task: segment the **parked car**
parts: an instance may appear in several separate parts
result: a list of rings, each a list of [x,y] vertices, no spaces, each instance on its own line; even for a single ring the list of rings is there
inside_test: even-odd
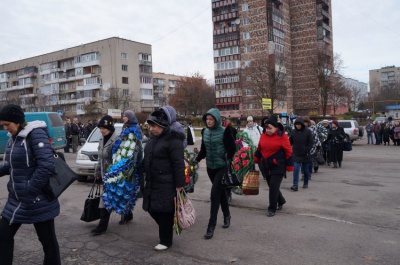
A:
[[[362,139],[363,135],[363,130],[361,134],[360,131],[360,126],[359,126],[357,121],[353,120],[338,120],[339,126],[344,128],[345,134],[346,132],[347,139],[353,143],[356,140]]]
[[[82,182],[86,181],[88,176],[94,176],[95,170],[96,165],[97,167],[98,155],[98,151],[99,141],[102,137],[102,136],[98,127],[95,127],[87,139],[81,137],[81,142],[85,142],[81,149],[77,152],[76,165],[76,172],[78,175],[78,181]],[[121,133],[123,124],[118,122],[115,126],[115,130],[118,135]]]
[[[25,120],[28,122],[39,120],[46,122],[50,142],[55,150],[60,149],[65,147],[66,143],[66,137],[64,125],[62,120],[60,116],[55,112],[25,112]],[[3,128],[0,128],[0,157],[2,158],[5,151],[5,148],[8,140],[7,131],[3,130]]]
[[[387,120],[387,118],[385,117],[376,117],[374,121],[375,124],[376,120],[379,124],[381,122],[385,123]]]

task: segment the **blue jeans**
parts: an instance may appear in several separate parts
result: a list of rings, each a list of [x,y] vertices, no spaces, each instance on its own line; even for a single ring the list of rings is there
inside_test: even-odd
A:
[[[367,133],[368,144],[371,144],[369,143],[374,144],[373,139],[373,133],[371,132],[372,133]]]
[[[298,186],[299,178],[299,173],[302,167],[307,170],[304,170],[304,185],[308,185],[308,183],[310,176],[310,171],[308,170],[310,165],[310,162],[303,162],[297,163],[299,162],[294,162],[293,181],[293,186]]]

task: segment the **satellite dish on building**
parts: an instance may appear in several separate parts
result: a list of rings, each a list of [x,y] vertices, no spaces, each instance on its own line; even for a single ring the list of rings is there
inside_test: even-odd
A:
[[[236,19],[235,24],[239,25],[240,23],[240,19],[238,19],[240,18]]]

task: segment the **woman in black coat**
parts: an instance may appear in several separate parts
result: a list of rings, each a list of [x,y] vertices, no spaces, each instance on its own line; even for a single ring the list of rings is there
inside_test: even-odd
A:
[[[160,251],[165,250],[172,246],[174,217],[175,207],[174,202],[177,192],[184,188],[185,182],[185,171],[183,142],[185,135],[170,129],[168,119],[164,111],[154,111],[146,122],[149,124],[152,135],[145,148],[144,153],[145,153],[143,162],[145,174],[145,183],[143,199],[143,209],[149,213],[159,226],[159,235],[160,241],[154,249]]]
[[[343,128],[339,126],[338,122],[337,120],[333,120],[331,129],[328,134],[326,142],[329,144],[329,149],[328,154],[330,163],[331,162],[333,162],[333,168],[337,168],[339,165],[339,169],[342,165],[343,155],[343,142],[346,137],[346,135]]]

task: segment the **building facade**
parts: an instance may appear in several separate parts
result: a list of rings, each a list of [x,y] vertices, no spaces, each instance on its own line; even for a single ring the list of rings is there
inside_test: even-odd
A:
[[[397,67],[393,65],[394,66],[388,66],[377,69],[369,70],[369,76],[370,92],[372,97],[373,97],[379,93],[380,89],[381,88],[388,85],[395,84],[400,84],[400,67]]]
[[[176,93],[175,89],[177,84],[180,80],[182,78],[184,78],[184,76],[154,72],[153,75],[153,80],[154,102],[154,107],[156,108],[165,106],[169,104],[168,97]]]
[[[368,87],[367,83],[361,82],[357,80],[350,78],[342,78],[345,87],[351,91],[351,103],[350,108],[351,106],[352,111],[358,111],[358,106],[360,102],[364,102],[368,101]]]
[[[72,116],[90,114],[98,114],[97,116],[107,113],[107,109],[132,109],[138,112],[150,112],[154,109],[153,90],[151,45],[115,37],[81,45],[5,64],[0,65],[0,104],[3,105],[11,103],[18,104],[26,111],[62,111],[65,116]]]
[[[298,114],[306,114],[310,111],[319,110],[318,80],[315,72],[315,66],[319,53],[323,53],[329,60],[333,60],[331,10],[331,0],[304,0],[300,1],[286,0],[212,0],[213,39],[214,57],[214,68],[216,95],[216,105],[224,116],[238,117],[242,115],[262,115],[261,102],[251,102],[261,100],[254,97],[251,92],[252,88],[245,87],[245,77],[241,75],[242,69],[248,66],[254,58],[266,57],[271,75],[284,79],[287,89],[281,100],[277,101],[276,105],[282,107],[274,109],[274,112],[289,112],[293,111]]]

